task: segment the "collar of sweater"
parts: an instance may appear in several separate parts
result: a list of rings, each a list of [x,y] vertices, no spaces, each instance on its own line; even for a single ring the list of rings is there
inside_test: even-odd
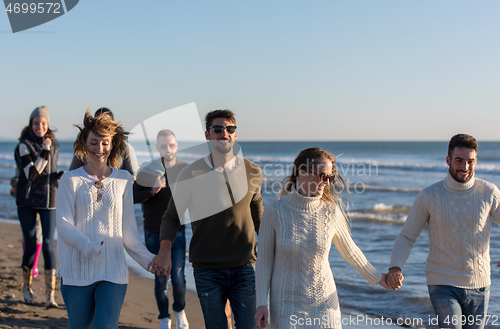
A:
[[[314,210],[318,209],[321,205],[321,196],[307,197],[302,195],[296,191],[295,185],[292,185],[292,190],[286,197],[286,201],[290,204],[300,209],[307,210]]]
[[[463,192],[468,190],[472,188],[475,184],[475,176],[474,176],[468,181],[464,183],[457,182],[450,173],[448,170],[447,175],[447,176],[444,181],[444,184],[447,189],[453,192]]]

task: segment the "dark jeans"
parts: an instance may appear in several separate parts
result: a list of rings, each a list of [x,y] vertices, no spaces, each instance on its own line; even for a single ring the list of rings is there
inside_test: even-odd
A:
[[[171,276],[173,291],[174,302],[172,308],[176,312],[181,312],[185,307],[185,302],[186,282],[184,273],[185,265],[186,246],[185,233],[185,229],[178,232],[177,237],[172,247],[171,254],[172,265]],[[167,277],[155,275],[155,296],[160,314],[158,318],[161,319],[167,317],[171,318],[168,309],[169,305],[167,289]],[[156,255],[158,254],[160,247],[159,233],[144,230],[145,234],[145,240],[147,249],[152,253]]]
[[[194,268],[194,275],[197,292],[203,312],[205,323],[207,329],[227,329],[228,325],[225,310],[226,303],[229,298],[235,321],[235,328],[240,329],[253,329],[256,327],[255,316],[256,308],[255,275],[254,267],[251,265],[245,265],[236,268],[222,269]]]
[[[438,317],[438,323],[440,328],[464,329],[480,329],[484,328],[489,301],[490,287],[486,287],[475,289],[457,288],[459,287],[440,285],[429,285],[428,290],[430,295],[430,299],[437,317]]]
[[[56,265],[56,261],[54,249],[54,235],[56,223],[56,210],[37,209],[19,206],[18,209],[18,214],[25,242],[25,250],[23,256],[22,265],[28,267],[29,269],[33,268],[33,264],[37,246],[36,231],[36,215],[39,214],[41,223],[43,240],[42,245],[42,250],[44,258],[45,270],[55,269]]]

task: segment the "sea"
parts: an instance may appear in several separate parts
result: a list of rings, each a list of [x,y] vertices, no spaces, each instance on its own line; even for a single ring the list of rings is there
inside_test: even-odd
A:
[[[343,198],[349,207],[350,227],[353,239],[371,263],[382,273],[388,270],[393,244],[405,221],[415,198],[422,189],[446,177],[448,167],[445,162],[448,142],[331,142],[320,141],[316,142],[239,142],[242,155],[261,166],[264,176],[262,191],[264,206],[276,200],[281,180],[289,173],[294,159],[300,151],[309,147],[319,147],[337,156],[337,169],[348,185],[349,199]],[[416,328],[437,328],[434,313],[428,296],[424,268],[429,246],[427,228],[424,228],[403,268],[404,280],[402,288],[398,291],[386,290],[378,285],[373,287],[343,259],[333,245],[330,255],[330,263],[337,287],[341,308],[345,318],[344,328],[373,328],[396,324]],[[10,179],[15,175],[14,149],[17,142],[0,142],[0,218],[11,221],[18,221],[15,199],[10,196]],[[489,319],[486,328],[496,328],[500,326],[500,274],[496,264],[500,262],[500,228],[493,223],[491,239],[491,272],[492,282],[490,294]],[[500,142],[480,142],[475,176],[500,186]],[[68,170],[72,157],[72,142],[60,142],[61,148],[58,164],[60,170]],[[179,142],[178,158],[189,163],[204,155],[193,152],[193,144]],[[152,154],[147,146],[134,145],[139,164],[151,160]],[[138,226],[142,231],[142,213],[140,205],[135,205]],[[188,285],[193,290],[192,268],[189,263],[186,270]],[[188,241],[192,233],[188,227],[187,235]]]

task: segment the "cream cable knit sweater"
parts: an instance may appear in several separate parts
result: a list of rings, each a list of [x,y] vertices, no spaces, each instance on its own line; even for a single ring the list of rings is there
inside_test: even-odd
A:
[[[428,225],[429,244],[429,251],[425,269],[428,285],[446,285],[471,289],[484,287],[491,284],[490,273],[490,253],[489,253],[492,218],[500,225],[500,190],[493,184],[474,177],[468,182],[459,184],[449,173],[445,179],[422,190],[415,200],[407,219],[393,247],[390,267],[403,267],[417,238],[426,224]]]
[[[65,285],[86,286],[98,281],[108,281],[119,284],[128,284],[128,268],[125,260],[124,247],[132,258],[138,262],[145,269],[155,256],[148,251],[141,241],[136,222],[133,204],[132,176],[125,170],[114,169],[111,175],[102,181],[104,186],[100,191],[103,197],[101,202],[96,201],[98,191],[94,184],[96,179],[87,174],[84,169],[80,167],[63,175],[59,183],[59,192],[57,198],[56,216],[58,235],[57,253],[59,264],[58,275],[62,277]],[[101,247],[100,241],[105,241]]]
[[[267,296],[270,289],[270,320],[273,329],[282,328],[295,328],[293,319],[328,319],[327,329],[334,327],[335,319],[339,319],[335,328],[340,328],[340,312],[336,288],[328,257],[332,241],[345,260],[357,270],[374,286],[382,277],[367,260],[352,239],[343,219],[339,218],[343,214],[333,205],[325,202],[318,197],[305,197],[293,190],[289,195],[265,207],[259,232],[258,251],[256,274],[256,284],[257,306],[267,305]]]

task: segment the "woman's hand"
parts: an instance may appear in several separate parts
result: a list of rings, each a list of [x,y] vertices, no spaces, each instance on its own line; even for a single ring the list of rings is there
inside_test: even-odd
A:
[[[383,287],[386,289],[391,289],[388,285],[386,281],[386,274],[382,273],[382,277],[380,281],[378,283]]]
[[[86,249],[84,253],[87,258],[91,261],[95,261],[97,259],[101,252],[101,246],[103,245],[104,241],[96,241],[98,242],[93,242],[89,244],[87,249]]]
[[[42,143],[42,147],[47,150],[50,150],[50,148],[52,144],[52,140],[49,138],[45,138],[43,142]]]
[[[268,319],[269,315],[267,306],[266,305],[262,305],[258,307],[256,313],[255,318],[257,326],[258,329],[262,329],[268,326]]]

